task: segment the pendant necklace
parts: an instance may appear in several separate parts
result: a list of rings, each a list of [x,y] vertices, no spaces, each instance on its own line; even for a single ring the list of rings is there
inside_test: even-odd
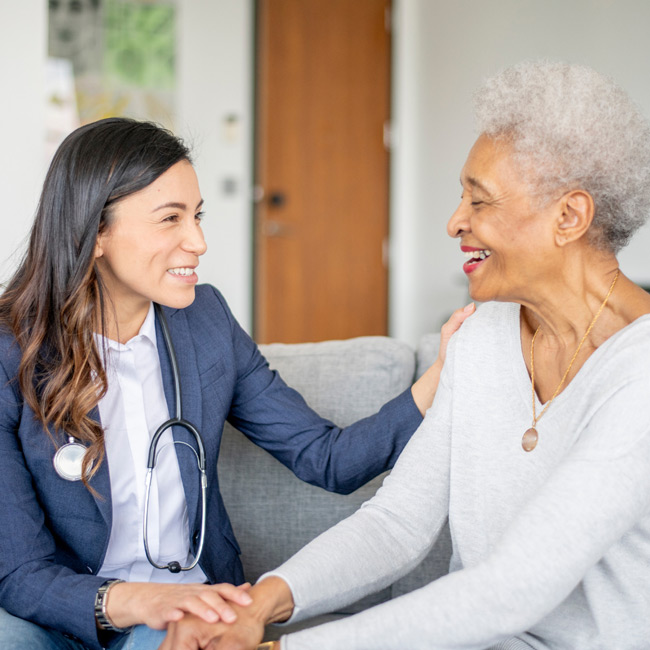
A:
[[[567,377],[570,370],[576,359],[581,348],[602,312],[613,290],[619,275],[618,268],[608,292],[605,298],[580,342],[561,380],[551,398],[546,404],[540,414],[536,415],[534,356],[534,348],[535,340],[540,329],[541,324],[536,330],[533,336],[531,344],[531,363],[532,406],[533,418],[532,425],[524,434],[522,438],[522,446],[525,452],[530,452],[536,447],[538,440],[538,433],[536,429],[536,425],[560,391]]]

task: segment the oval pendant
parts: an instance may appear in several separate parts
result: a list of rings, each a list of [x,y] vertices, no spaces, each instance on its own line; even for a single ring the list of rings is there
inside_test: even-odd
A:
[[[74,437],[69,437],[69,442],[58,449],[54,456],[53,461],[54,468],[58,475],[62,478],[69,481],[77,481],[81,480],[82,474],[82,467],[83,461],[87,448],[83,445],[74,441]]]
[[[538,432],[534,427],[530,427],[524,434],[522,438],[522,447],[526,452],[530,452],[536,447],[538,440]]]

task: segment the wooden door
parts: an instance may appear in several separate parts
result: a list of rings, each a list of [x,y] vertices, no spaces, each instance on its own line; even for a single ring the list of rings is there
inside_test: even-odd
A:
[[[390,38],[388,23],[390,0],[257,0],[257,88],[256,181],[258,196],[255,218],[255,338],[260,342],[302,342],[367,335],[384,335],[387,331],[387,264],[389,159],[384,136],[389,118],[390,94]]]

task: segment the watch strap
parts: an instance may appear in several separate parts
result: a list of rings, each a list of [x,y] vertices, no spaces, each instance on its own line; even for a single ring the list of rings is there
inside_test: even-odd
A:
[[[124,582],[124,580],[118,579],[109,579],[100,586],[96,594],[94,608],[95,617],[97,624],[100,629],[113,632],[124,633],[130,631],[131,628],[117,628],[110,619],[107,612],[107,602],[109,590],[113,585]]]

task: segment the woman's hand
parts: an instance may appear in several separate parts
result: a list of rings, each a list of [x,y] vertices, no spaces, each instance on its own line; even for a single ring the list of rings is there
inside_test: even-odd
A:
[[[116,627],[125,628],[138,624],[144,624],[153,629],[165,629],[169,624],[180,620],[189,613],[205,623],[213,624],[219,622],[232,623],[238,618],[233,606],[246,607],[253,601],[247,591],[251,586],[247,583],[238,587],[228,584],[209,585],[196,583],[178,585],[155,583],[124,582],[115,584],[110,588],[106,605],[108,617]]]
[[[221,622],[214,624],[210,624],[193,615],[186,615],[179,621],[170,623],[167,628],[167,635],[158,650],[198,650],[203,648],[207,650],[255,650],[262,639],[264,631],[264,623],[254,616],[249,616],[243,608],[238,614],[236,622],[232,624]]]
[[[168,624],[167,635],[159,650],[198,650],[204,648],[208,650],[254,650],[261,641],[265,624],[289,619],[294,607],[293,597],[287,584],[280,578],[271,576],[256,584],[250,591],[253,601],[252,605],[243,607],[233,603],[232,607],[236,613],[236,623],[227,623],[223,620],[217,623],[209,623],[194,615],[185,615],[181,620]]]
[[[460,327],[465,320],[475,311],[475,306],[473,302],[466,306],[453,312],[451,316],[441,329],[440,345],[438,357],[432,365],[412,387],[412,394],[416,405],[423,416],[432,403],[438,386],[441,371],[445,361],[447,346],[451,337]]]

